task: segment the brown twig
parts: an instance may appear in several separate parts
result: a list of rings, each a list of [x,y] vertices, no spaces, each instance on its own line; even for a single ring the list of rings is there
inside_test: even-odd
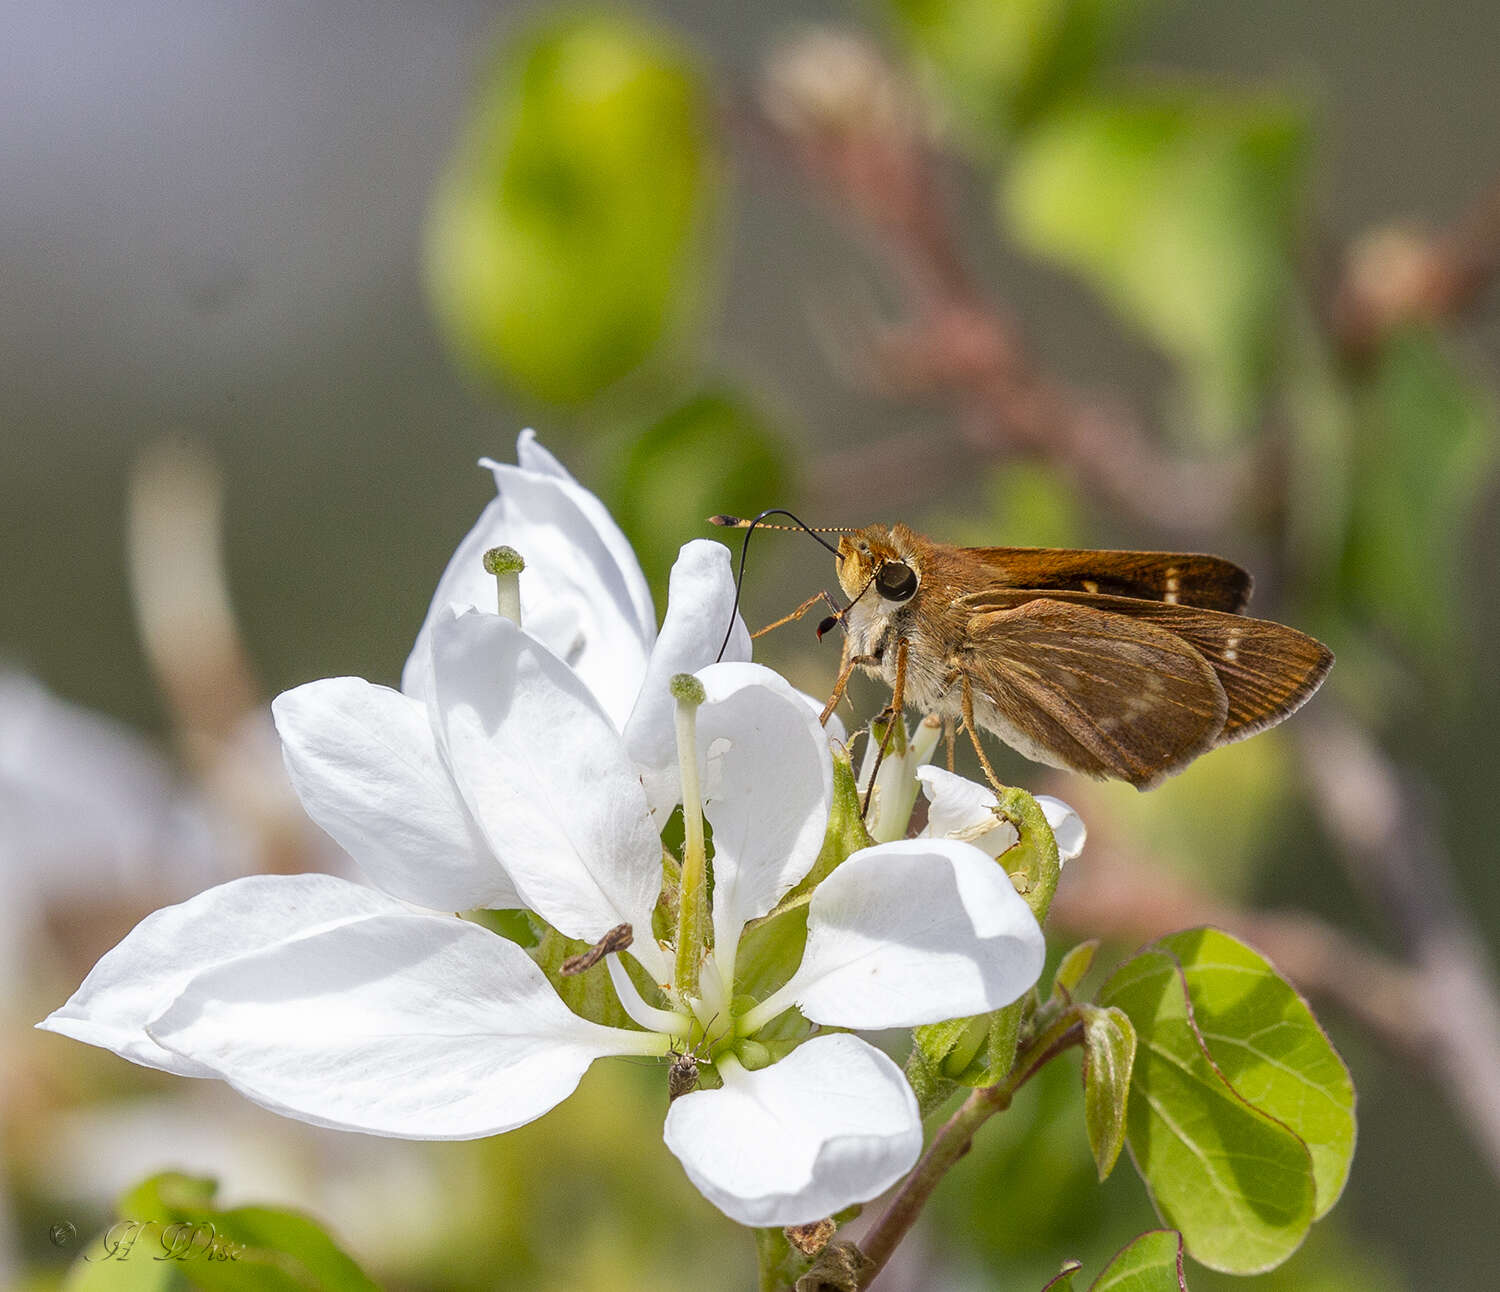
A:
[[[1065,1016],[1037,1037],[1019,1054],[1009,1074],[996,1085],[974,1090],[935,1135],[925,1153],[901,1185],[878,1220],[858,1243],[869,1264],[862,1272],[860,1287],[868,1286],[882,1270],[919,1217],[930,1196],[947,1172],[970,1150],[975,1133],[992,1116],[1009,1108],[1017,1091],[1050,1060],[1082,1040],[1083,1030],[1074,1018]]]
[[[1315,792],[1313,799],[1358,891],[1373,898],[1404,944],[1419,995],[1413,1017],[1420,1015],[1425,1042],[1422,1055],[1469,1126],[1496,1177],[1500,1179],[1500,991],[1483,942],[1455,891],[1451,865],[1421,794],[1410,775],[1399,771],[1358,724],[1325,706],[1295,728],[1306,772]]]
[[[1500,272],[1500,182],[1494,183],[1446,232],[1432,233],[1411,227],[1389,226],[1375,230],[1355,240],[1345,254],[1341,278],[1334,291],[1326,321],[1342,353],[1356,360],[1367,357],[1392,330],[1411,322],[1434,323],[1459,317],[1477,305]]]
[[[1259,469],[1249,458],[1189,462],[1163,450],[1129,411],[1111,402],[1078,393],[1043,370],[1016,321],[987,296],[963,263],[940,174],[941,166],[910,90],[874,49],[851,37],[823,35],[792,47],[771,65],[761,109],[737,114],[736,124],[764,147],[790,162],[874,244],[902,288],[906,321],[895,326],[867,320],[855,352],[860,373],[873,386],[891,395],[940,395],[954,405],[967,458],[975,452],[993,456],[1020,451],[1043,455],[1069,469],[1087,490],[1158,526],[1194,532],[1216,527],[1250,497]],[[905,466],[866,450],[825,464],[818,476],[846,496],[851,479],[880,487],[905,476]]]

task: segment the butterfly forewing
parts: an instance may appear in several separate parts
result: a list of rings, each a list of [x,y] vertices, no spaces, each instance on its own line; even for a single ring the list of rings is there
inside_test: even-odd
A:
[[[1129,598],[1050,590],[994,589],[972,598],[976,610],[998,610],[1024,605],[1040,597],[1149,622],[1189,643],[1210,664],[1226,694],[1228,705],[1225,723],[1214,744],[1224,744],[1245,738],[1291,714],[1314,693],[1332,665],[1333,654],[1314,638],[1279,623],[1193,607]]]
[[[1215,671],[1191,643],[1152,622],[1034,593],[1024,603],[974,614],[969,623],[965,671],[976,695],[989,703],[1000,722],[992,723],[984,706],[978,705],[978,719],[1009,740],[1018,734],[1021,752],[1054,760],[1090,776],[1122,779],[1145,788],[1214,745],[1224,726],[1229,703]]]
[[[1012,547],[966,548],[961,552],[984,566],[995,584],[1010,588],[1057,590],[1135,598],[1231,612],[1241,611],[1248,601],[1252,586],[1251,575],[1232,562],[1210,555],[1198,554]]]

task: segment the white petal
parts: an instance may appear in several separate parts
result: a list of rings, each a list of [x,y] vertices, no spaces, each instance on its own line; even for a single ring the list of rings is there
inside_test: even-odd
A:
[[[601,504],[545,455],[551,466],[539,471],[486,462],[494,474],[500,495],[486,507],[447,565],[403,673],[402,691],[423,699],[430,683],[428,649],[433,624],[439,613],[474,608],[493,614],[496,610],[495,579],[483,570],[483,553],[502,543],[518,549],[527,564],[520,577],[523,627],[578,672],[618,728],[624,724],[636,699],[655,632],[654,613],[645,580],[627,542]],[[533,444],[522,457],[546,453]]]
[[[841,744],[847,744],[847,731],[844,723],[835,710],[823,725],[823,730],[828,738]],[[804,692],[798,692],[816,715],[821,715],[826,702]]]
[[[318,1125],[405,1138],[464,1139],[499,1133],[534,1119],[569,1095],[593,1059],[605,1054],[640,1053],[648,1034],[598,1026],[571,1013],[522,948],[473,924],[450,917],[405,913],[374,916],[226,963],[197,976],[149,1028],[163,1045],[212,1070],[249,1098],[273,1111]]]
[[[457,911],[476,907],[509,908],[523,905],[513,885],[477,830],[439,754],[426,705],[397,691],[355,678],[334,678],[307,684],[278,696],[272,706],[289,776],[308,814],[358,862],[374,884],[398,897],[436,910]]]
[[[922,1149],[922,1131],[916,1098],[890,1058],[855,1036],[840,1034],[812,1038],[776,1064],[754,1072],[726,1072],[724,1087],[683,1095],[669,1107],[664,1139],[698,1189],[733,1220],[748,1226],[780,1226],[812,1222],[882,1193],[910,1169]]]
[[[566,935],[594,941],[620,922],[631,922],[640,941],[661,888],[660,845],[637,774],[626,755],[621,738],[579,676],[506,618],[471,611],[456,617],[447,612],[435,622],[433,637],[434,686],[433,711],[446,759],[475,822],[529,907]]]
[[[706,815],[713,826],[714,912],[716,947],[734,947],[745,922],[764,914],[809,870],[820,849],[826,831],[832,791],[832,765],[826,736],[801,695],[776,673],[751,663],[713,664],[697,673],[708,697],[698,711],[697,734]]]
[[[220,885],[178,905],[166,907],[147,916],[97,964],[68,1002],[37,1026],[107,1049],[137,1063],[187,1076],[212,1076],[216,1073],[163,1048],[144,1031],[148,1021],[168,1006],[194,976],[232,959],[372,915],[405,911],[399,902],[376,891],[327,875],[251,876]]]
[[[680,801],[681,785],[675,734],[675,703],[668,688],[672,677],[680,673],[694,673],[719,659],[721,644],[725,661],[745,661],[751,657],[750,637],[740,616],[734,613],[735,590],[728,549],[719,543],[699,539],[684,545],[671,571],[667,609],[662,628],[652,650],[641,689],[624,732],[628,752],[641,771],[653,812],[660,823]]]
[[[982,1013],[1010,1004],[1034,984],[1042,968],[1046,944],[1036,920],[1001,865],[972,845],[946,840],[910,840],[879,845],[856,852],[816,888],[809,907],[807,944],[801,966],[777,997],[797,1002],[810,1021],[855,1028],[905,1027]]]
[[[931,765],[918,768],[916,774],[929,801],[928,822],[921,837],[955,839],[972,843],[994,858],[1017,843],[1020,837],[1012,824],[996,817],[993,810],[998,802],[992,788]]]
[[[1076,811],[1063,801],[1049,795],[1036,795],[1036,800],[1045,815],[1052,830],[1058,847],[1060,864],[1074,859],[1081,854],[1086,842],[1086,828]]]
[[[575,479],[552,453],[541,445],[533,428],[520,431],[517,442],[517,461],[520,469],[557,480],[571,501],[583,514],[608,552],[623,584],[644,639],[648,646],[656,631],[656,612],[649,587],[630,543],[602,502]],[[490,468],[496,479],[497,489],[503,486],[503,474],[511,468],[486,459],[482,464]]]

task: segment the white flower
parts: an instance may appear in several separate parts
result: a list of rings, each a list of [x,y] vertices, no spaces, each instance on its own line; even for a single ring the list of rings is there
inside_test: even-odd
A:
[[[692,1043],[724,1083],[680,1097],[668,1111],[665,1138],[699,1188],[732,1218],[753,1226],[807,1222],[883,1191],[913,1164],[922,1144],[917,1105],[898,1068],[879,1051],[851,1035],[814,1036],[776,1063],[751,1071],[738,1058],[761,1027],[794,1003],[810,1021],[837,1027],[897,1027],[984,1012],[1010,1003],[1033,983],[1043,962],[1042,934],[1003,870],[973,846],[944,840],[893,843],[856,852],[813,892],[803,961],[785,985],[748,1009],[734,994],[736,956],[745,924],[767,913],[811,867],[823,839],[832,788],[826,740],[804,699],[768,669],[736,662],[699,671],[706,699],[696,713],[693,766],[714,833],[714,945],[701,962],[699,995],[687,996],[673,983],[673,952],[650,934],[661,877],[661,846],[626,743],[580,676],[499,615],[444,613],[432,622],[432,732],[466,814],[524,903],[564,934],[592,941],[622,922],[636,931],[629,955],[662,988],[667,1007],[646,1003],[618,954],[608,957],[610,977],[639,1029],[605,1027],[572,1014],[521,947],[461,919],[413,911],[392,898],[327,876],[240,879],[146,918],[43,1026],[174,1072],[221,1077],[264,1107],[316,1124],[412,1138],[466,1138],[494,1134],[533,1119],[568,1095],[595,1057],[664,1054]],[[394,888],[424,889],[432,865],[430,784],[401,772],[390,779],[382,829],[414,821],[412,854],[370,828],[385,873],[414,872]],[[492,862],[473,848],[457,855],[488,878],[464,879],[461,860],[451,862],[444,883],[473,892],[494,884]],[[346,811],[337,781],[301,780],[310,807],[327,793]]]
[[[322,875],[239,879],[146,918],[42,1026],[180,1075],[221,1078],[262,1106],[314,1124],[408,1138],[475,1138],[518,1127],[563,1100],[596,1057],[692,1051],[722,1082],[672,1102],[664,1136],[700,1190],[730,1216],[753,1226],[810,1222],[883,1191],[914,1163],[923,1139],[915,1098],[897,1068],[881,1051],[848,1034],[814,1035],[775,1062],[758,1036],[793,1005],[814,1026],[889,1028],[978,1014],[1009,1004],[1034,983],[1043,959],[1042,933],[1001,867],[971,844],[944,839],[892,842],[854,853],[811,893],[802,960],[782,985],[750,1002],[737,977],[742,932],[776,906],[814,864],[826,831],[832,776],[827,740],[808,701],[772,672],[744,662],[750,643],[737,619],[724,664],[713,661],[734,603],[726,550],[705,541],[686,545],[673,571],[666,622],[655,636],[649,595],[629,547],[602,507],[525,433],[517,468],[493,466],[500,491],[447,568],[397,691],[353,678],[324,679],[283,694],[273,706],[288,769],[308,813],[344,846],[384,893]],[[445,911],[526,907],[565,936],[591,942],[627,923],[635,941],[605,962],[633,1028],[609,1027],[573,1013],[522,947]],[[680,925],[659,941],[652,927],[663,880],[660,824],[679,801],[714,827],[712,937]],[[524,553],[517,625],[513,597],[483,571],[483,552],[504,543]],[[668,683],[678,673],[695,673],[702,705],[674,703]]]
[[[980,784],[933,766],[921,766],[914,773],[929,801],[928,820],[919,837],[957,839],[972,843],[993,857],[998,857],[1018,842],[1019,836],[1010,822],[996,816],[998,801],[991,787]],[[1068,804],[1052,796],[1036,795],[1035,800],[1042,810],[1057,843],[1060,865],[1077,858],[1086,843],[1086,830],[1080,817]]]
[[[670,575],[668,612],[658,637],[649,590],[629,545],[599,500],[577,483],[527,430],[518,439],[518,468],[489,462],[499,491],[449,561],[404,670],[401,692],[351,676],[314,681],[280,695],[272,706],[288,771],[310,816],[358,861],[371,881],[391,894],[431,909],[510,908],[527,905],[471,814],[451,776],[430,716],[433,625],[461,610],[496,619],[497,580],[484,570],[484,551],[503,544],[518,550],[527,561],[518,581],[523,629],[571,668],[612,727],[622,732],[657,817],[670,814],[678,795],[669,678],[713,662],[730,620],[735,592],[726,548],[703,539],[685,545]],[[749,636],[736,615],[724,658],[749,659]],[[488,681],[497,688],[504,677],[497,664],[488,667]]]

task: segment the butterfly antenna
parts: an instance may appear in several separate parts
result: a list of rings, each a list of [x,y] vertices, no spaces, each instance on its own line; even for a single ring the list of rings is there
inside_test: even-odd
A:
[[[708,522],[721,527],[740,528],[746,530],[735,581],[735,596],[724,638],[715,660],[721,660],[731,636],[741,597],[750,539],[756,528],[769,528],[794,532],[800,529],[837,557],[838,549],[819,535],[824,532],[848,532],[847,527],[826,527],[820,530],[807,525],[786,509],[770,508],[749,520],[722,514],[711,516]],[[793,521],[794,526],[765,525],[766,518],[777,515],[784,516]]]

